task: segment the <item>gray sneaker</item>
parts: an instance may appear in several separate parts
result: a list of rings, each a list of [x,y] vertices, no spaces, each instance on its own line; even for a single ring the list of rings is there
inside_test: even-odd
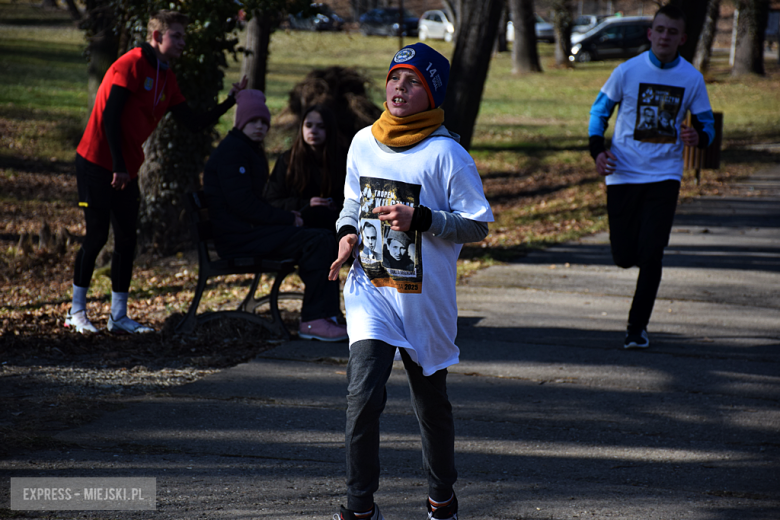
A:
[[[91,323],[86,314],[86,310],[85,309],[72,314],[69,309],[65,319],[64,324],[65,327],[70,328],[81,334],[93,333],[97,333],[98,329]]]
[[[624,344],[624,349],[648,348],[650,344],[648,336],[646,330],[643,330],[639,333],[631,333],[627,332]]]
[[[121,334],[127,334],[148,333],[155,332],[152,328],[141,324],[133,320],[126,316],[124,316],[116,320],[110,315],[109,316],[108,324],[107,328],[109,332]]]

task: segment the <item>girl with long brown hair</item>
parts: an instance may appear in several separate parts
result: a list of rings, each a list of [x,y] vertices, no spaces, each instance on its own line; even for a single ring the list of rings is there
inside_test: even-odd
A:
[[[314,105],[303,113],[298,134],[291,149],[282,154],[277,161],[266,187],[265,197],[271,205],[290,211],[299,211],[306,227],[331,229],[335,234],[335,223],[343,205],[343,192],[346,164],[346,154],[338,142],[338,129],[335,116],[331,110],[323,105]]]

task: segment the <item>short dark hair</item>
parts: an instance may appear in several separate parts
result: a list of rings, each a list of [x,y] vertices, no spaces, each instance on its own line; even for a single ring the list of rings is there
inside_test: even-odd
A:
[[[664,15],[669,18],[673,20],[681,20],[685,29],[687,23],[687,19],[684,11],[675,5],[670,4],[666,4],[659,8],[655,14],[652,23],[654,24],[656,18],[660,15]]]
[[[365,229],[369,227],[373,229],[376,233],[376,228],[372,223],[365,221],[362,226],[361,231],[365,231]]]
[[[158,31],[164,34],[173,24],[181,24],[184,28],[189,24],[189,20],[188,16],[181,12],[170,10],[161,10],[151,17],[147,26],[147,40],[151,40],[154,31]]]

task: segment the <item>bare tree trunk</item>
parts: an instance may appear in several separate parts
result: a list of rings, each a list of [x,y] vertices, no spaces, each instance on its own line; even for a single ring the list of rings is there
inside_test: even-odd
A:
[[[134,44],[132,29],[125,24],[121,24],[119,29],[118,46],[118,52],[120,56],[127,52],[133,48]]]
[[[534,0],[508,0],[514,25],[514,40],[512,50],[512,74],[542,72],[537,46],[535,27]]]
[[[357,21],[359,17],[363,14],[362,8],[362,4],[363,4],[362,0],[350,0],[349,4],[350,8],[351,16],[354,21]]]
[[[398,26],[399,50],[404,47],[404,41],[403,37],[404,27],[405,26],[404,21],[405,16],[404,15],[404,9],[403,0],[398,0]]]
[[[81,13],[77,7],[74,0],[66,0],[66,3],[69,13],[74,21],[81,21],[82,17]]]
[[[494,47],[494,53],[508,52],[507,34],[506,30],[508,18],[508,5],[505,3],[498,26],[497,31],[496,39]]]
[[[264,14],[263,12],[255,11],[247,26],[246,46],[241,75],[248,78],[247,88],[265,91],[265,84],[268,60],[270,38],[273,27],[273,21],[272,17]]]
[[[117,38],[113,31],[116,21],[116,15],[113,9],[96,0],[87,1],[88,18],[80,27],[87,29],[90,35],[87,50],[89,56],[88,69],[88,106],[91,113],[98,89],[106,72],[118,57],[119,49]]]
[[[573,7],[572,0],[556,0],[553,4],[554,19],[553,22],[555,33],[555,60],[557,66],[573,67],[573,63],[568,60],[571,52],[571,33],[573,17],[572,14]]]
[[[686,19],[686,32],[687,40],[679,49],[680,55],[688,61],[692,62],[695,54],[702,29],[704,25],[709,3],[709,0],[672,0],[668,3],[675,5],[685,13]]]
[[[451,20],[455,25],[457,20],[458,14],[458,0],[441,0],[441,2],[444,7],[444,9],[448,16],[451,16]]]
[[[176,251],[187,242],[189,224],[185,216],[185,207],[183,203],[182,194],[198,189],[200,185],[200,174],[215,137],[212,132],[193,132],[177,124],[170,115],[164,118],[144,145],[145,160],[139,174],[139,185],[142,195],[142,202],[139,217],[139,237],[138,250],[165,253]]]
[[[748,74],[756,74],[763,75],[765,71],[763,62],[764,38],[768,15],[768,0],[740,0],[737,4],[739,11],[739,16],[737,30],[737,36],[734,65],[732,69],[732,75],[736,76]]]
[[[504,0],[460,0],[459,19],[459,30],[452,60],[451,70],[444,107],[447,128],[461,135],[461,143],[466,149],[470,148],[474,128],[488,72],[493,44]]]
[[[694,67],[701,72],[704,73],[708,68],[711,56],[712,46],[717,30],[717,24],[719,17],[721,0],[709,0],[704,25],[700,34],[693,62]]]
[[[380,0],[350,0],[349,3],[351,14],[354,21],[357,21],[360,16],[370,10],[374,9],[378,7],[387,7],[387,2],[381,2],[382,5],[380,5]]]
[[[445,12],[455,28],[455,32],[452,39],[456,40],[457,38],[459,26],[458,5],[459,0],[441,0],[442,5]]]

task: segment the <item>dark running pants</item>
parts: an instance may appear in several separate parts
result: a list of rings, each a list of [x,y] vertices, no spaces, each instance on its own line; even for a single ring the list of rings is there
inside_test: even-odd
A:
[[[137,179],[132,180],[123,190],[116,190],[110,187],[113,176],[112,172],[77,156],[76,162],[80,201],[88,205],[83,208],[86,225],[86,235],[75,261],[73,284],[79,287],[89,287],[97,258],[101,250],[108,240],[110,225],[114,229],[114,248],[111,265],[112,291],[124,293],[129,292],[132,274],[136,243],[136,229],[140,203],[140,194]]]
[[[680,186],[679,181],[668,180],[662,182],[643,184],[627,184],[611,185],[607,187],[607,204],[610,232],[611,251],[615,264],[622,268],[639,267],[639,273],[628,321],[628,328],[631,333],[638,332],[646,328],[650,318],[662,276],[662,264],[664,249],[668,244],[675,213]]]
[[[298,273],[304,284],[304,296],[301,309],[301,321],[305,322],[342,316],[340,305],[339,282],[327,280],[331,264],[337,255],[336,240],[333,232],[324,229],[296,228],[290,228],[294,231],[287,240],[268,254],[268,258],[284,259],[291,258],[295,259],[298,265]],[[251,248],[251,241],[247,246]]]
[[[360,512],[370,510],[373,506],[373,496],[379,485],[380,464],[379,459],[379,443],[380,439],[379,420],[387,400],[386,384],[391,373],[396,348],[380,340],[363,340],[351,345],[347,372],[348,384],[346,437],[347,487],[347,509]],[[447,501],[452,495],[452,487],[458,477],[454,464],[454,424],[451,405],[446,390],[447,369],[442,369],[427,377],[423,375],[421,367],[411,360],[405,349],[400,349],[410,388],[413,408],[421,429],[423,466],[428,478],[429,496],[438,501]]]

